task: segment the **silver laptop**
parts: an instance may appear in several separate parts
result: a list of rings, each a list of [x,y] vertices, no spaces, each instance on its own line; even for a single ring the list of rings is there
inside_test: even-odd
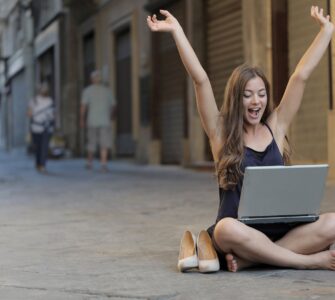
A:
[[[245,171],[238,212],[238,219],[242,222],[246,224],[278,223],[299,222],[312,222],[317,220],[319,216],[321,200],[323,199],[326,179],[328,170],[328,165],[324,164],[322,165],[311,165],[279,166],[247,167]]]

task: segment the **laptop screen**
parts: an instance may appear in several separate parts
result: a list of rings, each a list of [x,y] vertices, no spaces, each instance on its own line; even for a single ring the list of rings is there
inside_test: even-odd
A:
[[[319,214],[321,200],[323,199],[326,177],[327,177],[328,165],[310,165],[282,166],[246,167],[242,188],[238,214],[239,219],[247,217],[260,217],[283,216],[306,215]]]

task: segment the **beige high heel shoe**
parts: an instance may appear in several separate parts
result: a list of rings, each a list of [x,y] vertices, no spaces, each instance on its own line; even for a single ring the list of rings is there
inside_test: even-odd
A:
[[[196,250],[196,242],[195,237],[189,230],[185,231],[181,240],[177,267],[180,272],[184,272],[190,269],[198,267],[198,260]]]
[[[203,273],[215,272],[219,270],[220,268],[219,260],[216,251],[213,246],[212,241],[207,231],[203,230],[199,233],[197,240],[197,247],[198,259],[199,271]]]

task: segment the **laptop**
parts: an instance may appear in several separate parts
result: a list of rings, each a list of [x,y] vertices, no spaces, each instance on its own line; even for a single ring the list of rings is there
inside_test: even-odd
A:
[[[321,200],[323,199],[326,179],[328,170],[328,164],[320,165],[273,166],[247,167],[245,171],[238,212],[238,219],[242,222],[246,224],[280,223],[303,222],[312,222],[317,220],[319,216]]]

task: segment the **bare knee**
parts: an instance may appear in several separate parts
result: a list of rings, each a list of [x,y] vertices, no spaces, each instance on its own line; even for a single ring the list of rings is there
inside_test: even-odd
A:
[[[233,245],[240,244],[248,238],[248,236],[243,229],[244,224],[241,223],[235,219],[227,217],[221,220],[216,224],[214,232],[214,238],[216,243],[223,251],[228,252],[227,248],[231,247]]]
[[[335,240],[335,213],[325,213],[320,216],[320,224],[321,228],[320,231],[320,235],[325,241],[329,243],[329,244],[334,242]]]

